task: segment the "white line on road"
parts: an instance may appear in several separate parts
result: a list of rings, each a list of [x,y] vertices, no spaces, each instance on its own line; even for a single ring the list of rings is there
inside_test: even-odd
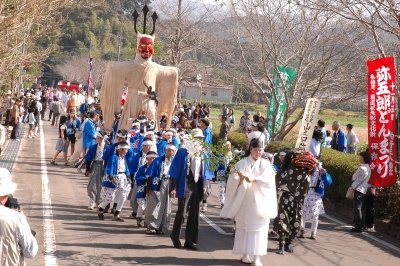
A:
[[[45,151],[44,135],[43,131],[42,122],[40,119],[39,123],[40,135],[40,143],[41,165],[42,189],[43,222],[44,236],[44,258],[46,266],[50,265],[52,266],[57,265],[56,257],[54,254],[56,250],[56,243],[54,229],[53,219],[50,190],[48,184],[49,184],[46,160]]]
[[[224,230],[212,221],[206,216],[202,213],[200,213],[200,217],[213,228],[219,233],[224,235],[227,234]]]
[[[376,237],[370,234],[364,233],[362,235],[370,239],[379,243],[384,246],[397,252],[400,253],[400,248],[397,247]],[[343,226],[349,226],[349,225],[329,215],[325,214],[324,214],[320,216],[322,216],[326,218],[331,221]]]

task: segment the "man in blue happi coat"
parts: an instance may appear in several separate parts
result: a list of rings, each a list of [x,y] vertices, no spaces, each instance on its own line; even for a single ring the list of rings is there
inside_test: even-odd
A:
[[[188,203],[187,211],[188,212],[184,247],[191,250],[197,250],[199,219],[199,214],[200,202],[203,198],[205,190],[205,169],[201,150],[200,145],[189,145],[192,143],[186,143],[184,147],[178,150],[172,162],[169,170],[169,174],[171,177],[171,197],[178,197],[178,209],[176,213],[172,232],[170,236],[171,239],[175,248],[181,248],[180,235],[181,227],[184,220],[184,215],[186,199],[186,184],[189,185],[191,193]],[[204,136],[201,129],[192,129],[193,138],[194,138],[193,142],[202,142]]]

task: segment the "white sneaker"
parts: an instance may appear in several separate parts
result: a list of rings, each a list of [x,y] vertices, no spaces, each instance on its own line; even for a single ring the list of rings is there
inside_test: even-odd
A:
[[[32,139],[32,136],[28,136],[28,138]]]
[[[204,203],[200,210],[200,212],[207,212],[207,203]]]
[[[90,203],[87,209],[89,210],[93,210],[95,207],[95,203]]]

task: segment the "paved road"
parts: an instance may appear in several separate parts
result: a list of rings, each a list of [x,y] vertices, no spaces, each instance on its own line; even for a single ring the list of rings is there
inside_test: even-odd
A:
[[[218,218],[219,206],[216,193],[217,185],[213,183],[213,193],[209,202],[209,210],[205,219],[201,219],[200,230],[199,251],[178,250],[174,248],[167,234],[163,236],[147,236],[143,228],[136,228],[136,221],[128,219],[130,206],[126,205],[122,212],[122,217],[126,218],[124,223],[111,222],[111,215],[106,216],[106,221],[99,221],[95,211],[87,211],[88,200],[86,193],[87,179],[74,168],[64,166],[60,157],[58,167],[48,163],[53,155],[58,129],[51,126],[50,122],[44,121],[43,126],[44,135],[31,139],[23,139],[20,146],[17,161],[13,169],[13,177],[19,185],[15,195],[18,199],[33,229],[37,231],[37,239],[40,246],[39,253],[36,258],[27,261],[27,265],[242,265],[239,261],[239,256],[232,254],[233,238],[231,234],[231,222]],[[349,227],[341,221],[333,218],[332,215],[321,217],[317,240],[299,239],[294,243],[295,254],[276,255],[277,247],[276,239],[269,239],[268,254],[262,258],[263,265],[400,265],[400,246],[396,246],[396,241],[377,233],[373,235],[366,233],[354,235],[348,232]],[[390,244],[386,240],[395,244]]]

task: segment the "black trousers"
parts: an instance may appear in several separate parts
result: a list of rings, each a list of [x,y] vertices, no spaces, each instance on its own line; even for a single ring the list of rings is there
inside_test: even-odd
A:
[[[200,179],[197,183],[190,184],[192,188],[191,190],[192,192],[189,199],[187,209],[188,214],[186,226],[185,239],[185,243],[192,244],[198,242],[199,215],[200,205],[201,196],[200,191],[202,191],[202,183]],[[186,199],[184,198],[178,198],[178,209],[176,213],[172,231],[171,235],[173,240],[179,240],[181,228],[184,221],[184,215]]]
[[[10,138],[12,139],[16,139],[19,138],[19,129],[20,123],[19,121],[13,126],[13,130],[12,130]]]
[[[353,209],[354,207],[354,216],[355,228],[358,230],[362,230],[365,224],[365,194],[362,193],[358,191],[355,191],[354,194]]]
[[[5,126],[8,126],[10,121],[10,111],[12,110],[8,109],[7,108],[6,113]]]

